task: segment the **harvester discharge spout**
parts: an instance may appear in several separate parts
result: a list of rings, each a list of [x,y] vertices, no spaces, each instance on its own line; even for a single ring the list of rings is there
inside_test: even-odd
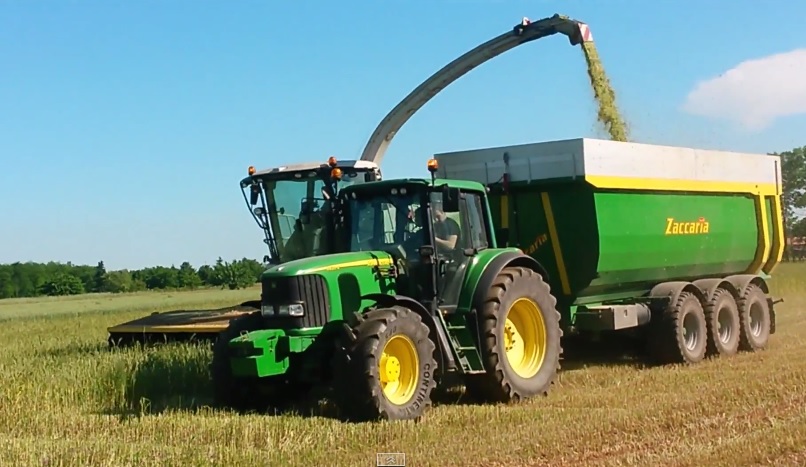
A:
[[[391,110],[375,129],[363,151],[361,160],[372,162],[380,165],[391,141],[403,125],[422,107],[442,90],[476,67],[520,45],[557,34],[562,34],[568,37],[569,43],[573,46],[592,41],[592,36],[587,24],[556,13],[554,16],[534,21],[525,18],[510,30],[476,47],[449,63],[426,80],[405,97],[398,105]]]

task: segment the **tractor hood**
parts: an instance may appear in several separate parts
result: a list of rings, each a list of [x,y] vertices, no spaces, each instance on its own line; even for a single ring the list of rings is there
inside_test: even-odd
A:
[[[310,257],[296,260],[273,266],[266,270],[261,277],[265,278],[279,275],[289,275],[310,274],[335,271],[347,268],[365,268],[378,266],[383,267],[390,267],[393,263],[393,258],[389,253],[382,251],[367,251],[365,252],[352,252]]]

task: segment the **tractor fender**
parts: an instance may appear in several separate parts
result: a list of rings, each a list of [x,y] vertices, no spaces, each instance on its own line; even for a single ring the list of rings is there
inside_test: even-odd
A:
[[[508,267],[523,267],[531,269],[540,274],[544,281],[548,282],[549,276],[545,268],[536,260],[532,257],[519,252],[504,252],[487,263],[477,284],[473,296],[471,308],[477,310],[482,307],[486,298],[487,291],[492,287],[493,282],[501,271]]]
[[[432,340],[435,342],[438,354],[438,361],[442,368],[448,369],[455,368],[456,361],[452,353],[448,338],[443,327],[438,324],[435,318],[424,305],[410,297],[399,295],[392,295],[380,293],[373,293],[360,297],[364,300],[373,300],[379,307],[386,308],[395,306],[399,306],[407,308],[418,314],[429,329]]]
[[[669,303],[676,303],[682,292],[689,292],[695,295],[702,303],[706,303],[706,294],[692,282],[678,281],[660,283],[654,286],[649,293],[649,298],[664,301],[664,306]]]
[[[705,302],[710,301],[717,289],[721,287],[729,291],[737,301],[739,298],[739,292],[733,283],[723,278],[708,278],[706,279],[702,279],[696,280],[692,283],[701,290],[705,297]]]

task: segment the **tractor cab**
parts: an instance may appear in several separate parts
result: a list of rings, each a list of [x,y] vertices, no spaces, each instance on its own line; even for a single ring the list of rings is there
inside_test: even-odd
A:
[[[470,262],[478,252],[492,245],[494,240],[490,237],[491,227],[487,222],[487,204],[483,185],[473,182],[438,180],[432,177],[431,181],[423,179],[397,179],[365,184],[344,189],[339,195],[345,225],[342,231],[348,251],[382,251],[391,255],[398,267],[398,292],[416,299],[427,306],[444,310],[454,308],[458,302],[462,279]],[[433,161],[428,168],[436,167]]]
[[[308,257],[336,252],[339,247],[333,242],[335,225],[333,203],[338,189],[351,185],[380,180],[382,175],[376,164],[364,161],[338,161],[332,156],[325,164],[305,163],[279,167],[261,171],[249,166],[249,176],[241,180],[240,184],[246,203],[255,220],[264,233],[264,242],[268,246],[269,254],[263,258],[266,263],[277,264]]]

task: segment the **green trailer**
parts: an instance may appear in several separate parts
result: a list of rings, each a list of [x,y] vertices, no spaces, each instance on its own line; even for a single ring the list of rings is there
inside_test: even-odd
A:
[[[657,295],[667,288],[677,291],[681,281],[691,282],[684,294],[705,294],[705,299],[728,291],[741,302],[741,293],[768,293],[766,279],[781,260],[784,248],[781,205],[780,159],[774,156],[619,142],[584,138],[438,154],[441,177],[481,181],[490,188],[489,200],[497,237],[505,245],[519,246],[548,270],[549,282],[563,312],[564,325],[571,329],[621,329],[649,319],[649,309],[639,302],[645,297]],[[720,331],[726,340],[722,352],[734,352],[738,334],[733,323]],[[695,360],[703,357],[699,348],[685,358]],[[752,315],[743,324],[757,329]]]
[[[330,252],[273,266],[262,275],[261,310],[233,320],[214,346],[211,368],[217,403],[242,408],[286,403],[320,385],[332,389],[332,398],[346,419],[416,419],[426,411],[434,388],[457,377],[477,400],[509,403],[548,393],[559,368],[564,335],[595,336],[603,332],[630,335],[646,342],[649,355],[660,363],[696,364],[708,355],[727,357],[739,351],[763,350],[775,328],[775,316],[767,282],[782,253],[780,159],[774,156],[731,153],[582,139],[435,155],[428,165],[433,178],[374,181],[345,187],[326,200],[334,225]]]

